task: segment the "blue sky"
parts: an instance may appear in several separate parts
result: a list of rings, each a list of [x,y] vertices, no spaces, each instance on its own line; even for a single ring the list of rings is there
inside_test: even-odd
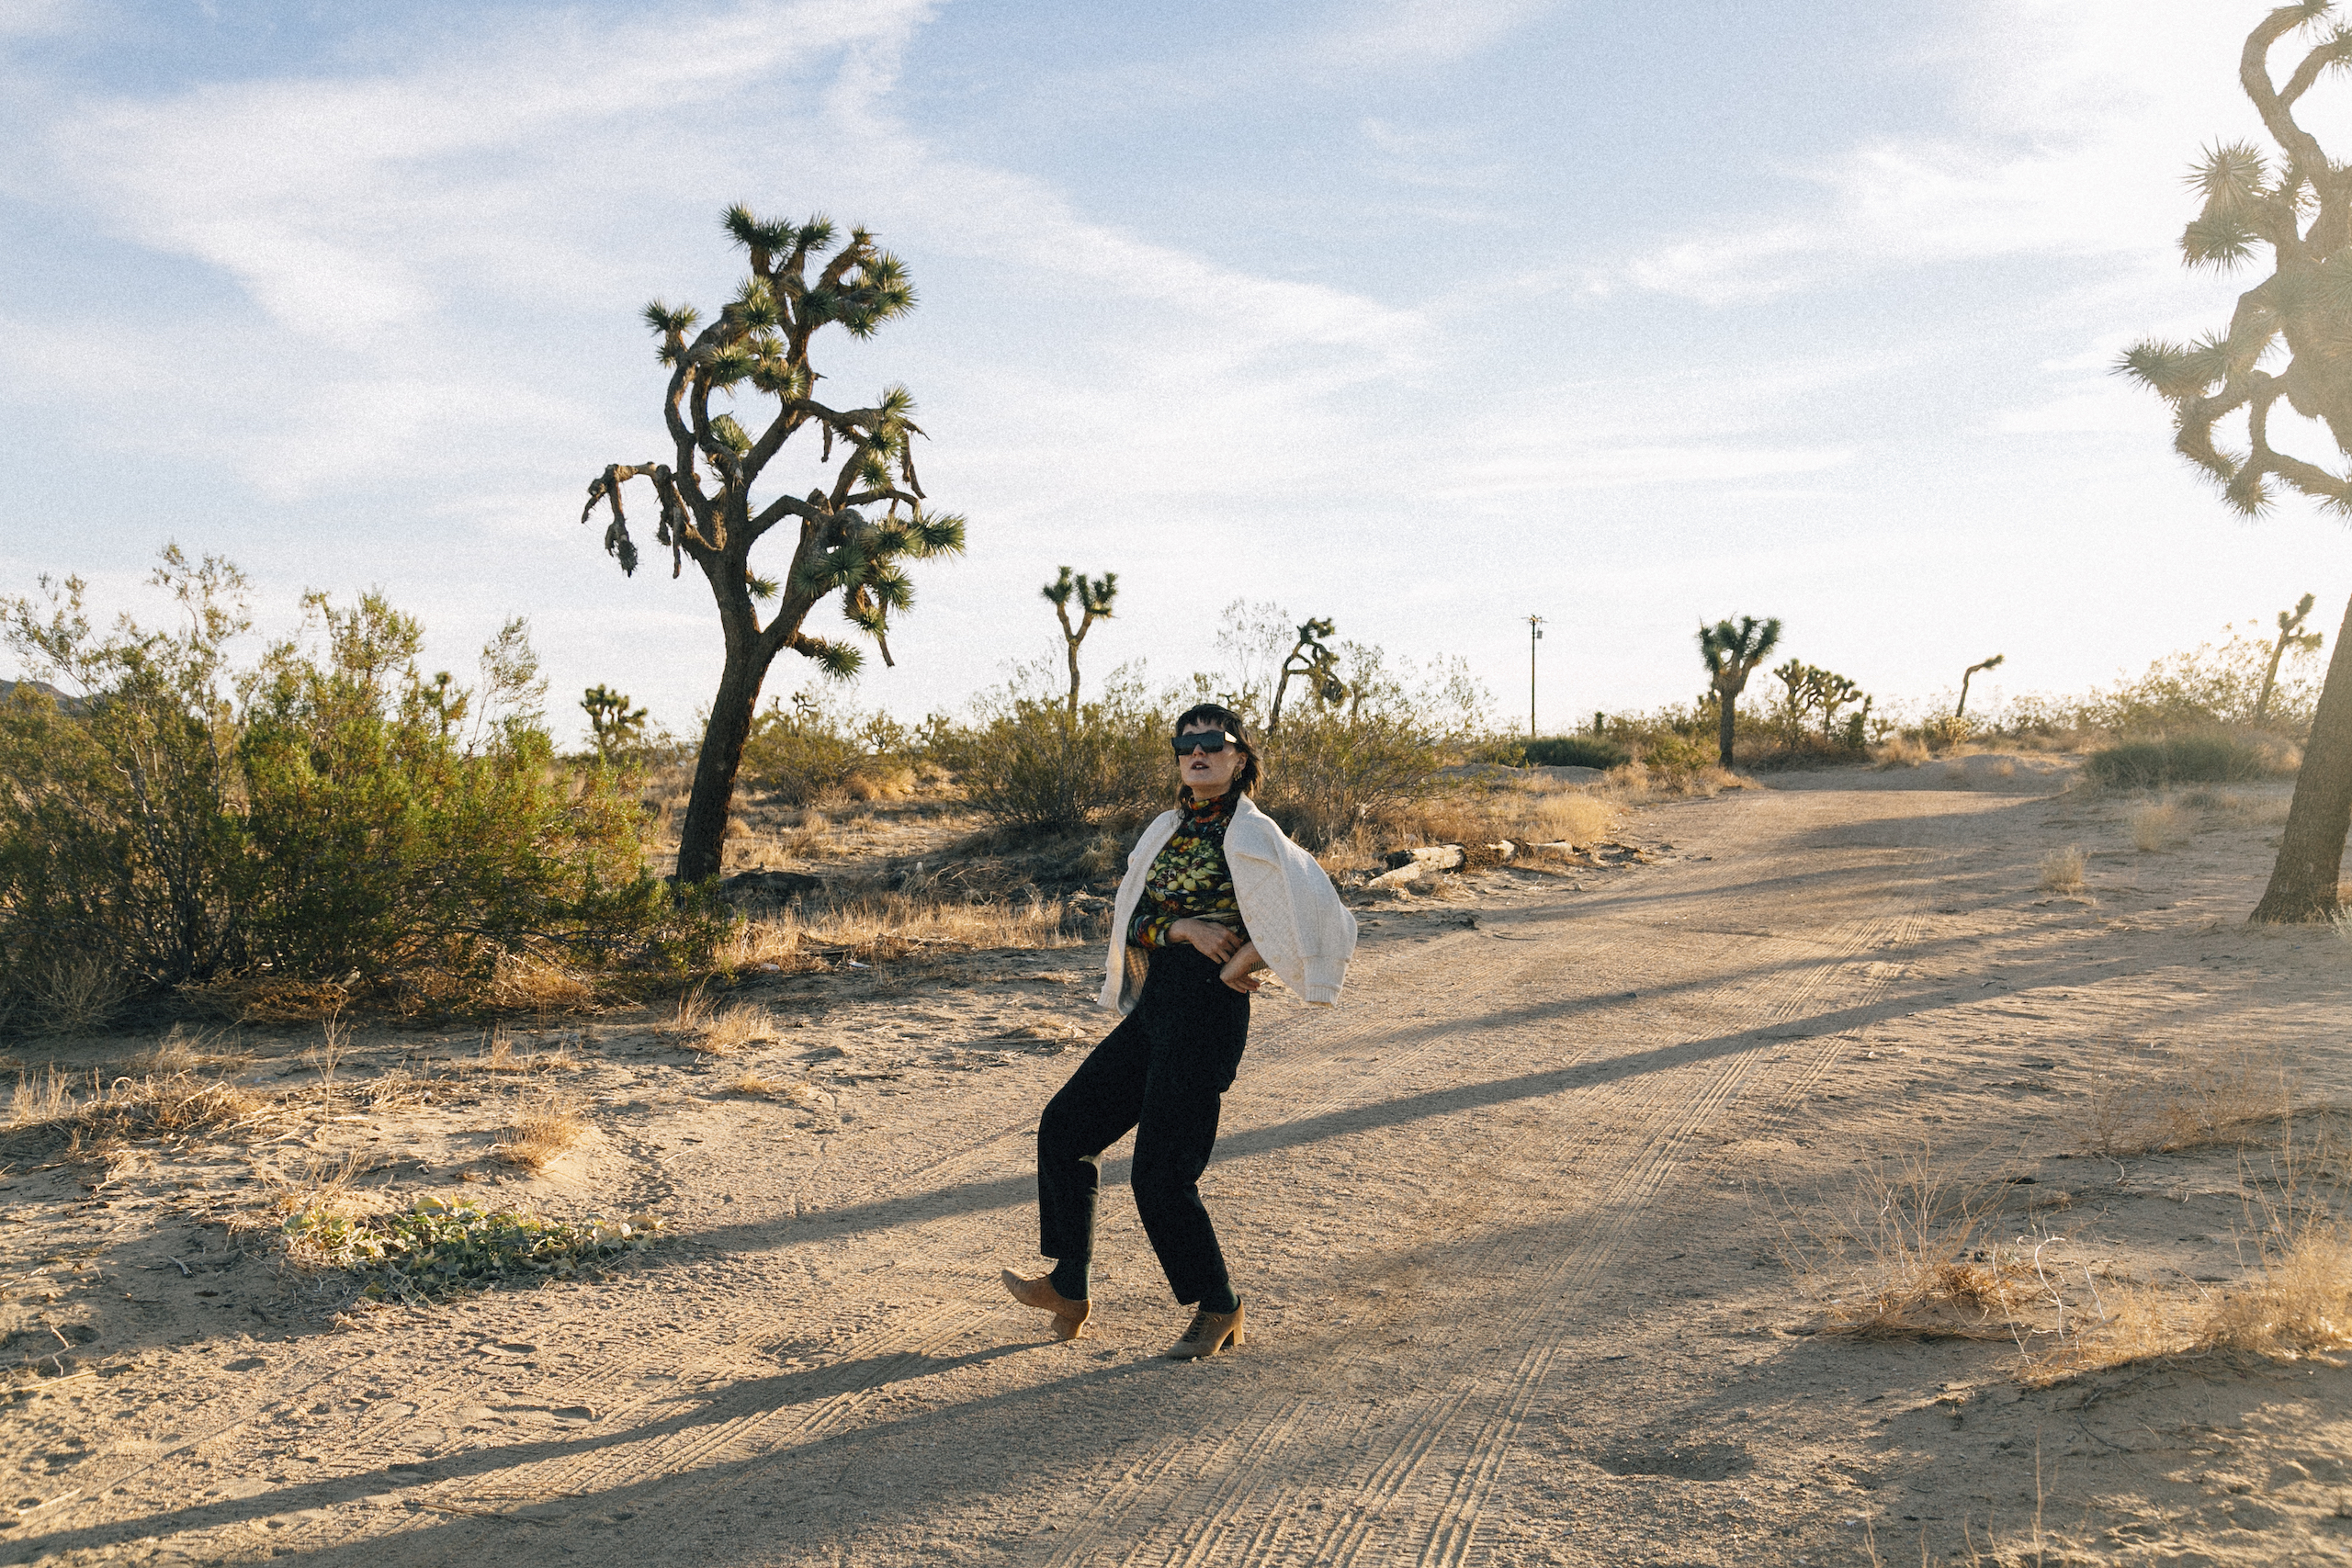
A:
[[[1121,614],[1088,644],[1092,669],[1139,658],[1166,679],[1211,663],[1217,610],[1231,599],[1272,600],[1415,660],[1458,655],[1523,714],[1527,614],[1545,615],[1541,721],[1686,697],[1700,684],[1690,633],[1702,616],[1780,615],[1791,652],[1916,702],[1996,650],[2007,690],[2073,691],[2317,591],[2331,631],[2352,580],[2345,526],[2294,504],[2258,525],[2233,519],[2167,451],[2164,410],[2107,372],[2130,340],[2220,325],[2235,287],[2174,264],[2183,168],[2205,140],[2252,131],[2231,64],[2263,5],[2170,0],[1657,7],[1519,0],[1162,6],[929,1],[352,6],[0,1],[0,593],[78,570],[106,604],[141,604],[137,581],[164,540],[235,558],[278,629],[301,590],[381,587],[428,621],[436,660],[458,667],[505,614],[529,615],[556,699],[609,682],[683,728],[716,682],[716,629],[699,582],[620,574],[576,520],[587,480],[607,462],[657,456],[661,375],[635,311],[650,296],[717,305],[737,275],[716,216],[729,201],[868,224],[910,265],[922,309],[820,364],[845,393],[903,379],[921,400],[926,488],[972,520],[968,558],[918,568],[918,604],[854,697],[915,717],[1057,646],[1036,587],[1060,565],[1121,573]],[[2312,106],[2322,130],[2343,123],[2342,96]]]

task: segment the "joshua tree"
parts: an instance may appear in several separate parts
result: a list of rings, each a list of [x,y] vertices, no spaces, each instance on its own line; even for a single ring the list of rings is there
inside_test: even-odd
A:
[[[2268,703],[2275,691],[2278,672],[2285,654],[2290,649],[2305,652],[2315,651],[2323,645],[2324,637],[2321,633],[2300,630],[2315,602],[2314,594],[2305,592],[2291,611],[2280,611],[2277,617],[2278,634],[2273,644],[2253,716],[2257,725],[2266,719]]]
[[[1974,674],[1996,668],[2005,662],[2006,654],[1996,654],[1990,658],[1969,666],[1964,671],[1953,716],[1957,719],[1963,716],[1970,683]]]
[[[585,691],[581,706],[588,716],[594,745],[601,761],[610,761],[616,753],[629,748],[641,739],[649,713],[642,707],[631,708],[627,694],[612,692],[601,683]]]
[[[2227,271],[2269,252],[2270,275],[2240,296],[2228,329],[2187,345],[2150,340],[2127,351],[2118,367],[2147,384],[2173,406],[2177,449],[2207,473],[2231,506],[2250,516],[2268,510],[2278,483],[2338,510],[2352,507],[2352,476],[2271,446],[2271,413],[2283,398],[2290,412],[2324,423],[2339,461],[2352,451],[2352,168],[2334,161],[2295,118],[2296,104],[2323,75],[2352,63],[2352,28],[2332,24],[2314,42],[2281,86],[2271,75],[2268,54],[2280,38],[2329,21],[2334,0],[2302,0],[2273,10],[2247,35],[2238,76],[2277,152],[2244,141],[2214,145],[2189,176],[2203,203],[2178,242],[2187,265]],[[2352,808],[2352,606],[2326,672],[2273,874],[2251,919],[2258,922],[2316,920],[2332,916]],[[2216,444],[2216,425],[2243,412],[2246,426],[2243,449]]]
[[[1269,737],[1278,729],[1287,686],[1295,677],[1302,679],[1317,700],[1329,705],[1343,701],[1348,694],[1346,684],[1337,676],[1338,656],[1325,642],[1335,634],[1334,623],[1328,618],[1314,618],[1297,627],[1295,642],[1281,666],[1267,728]]]
[[[631,574],[639,558],[622,511],[621,487],[633,477],[650,478],[661,503],[655,540],[672,551],[673,579],[691,558],[715,595],[725,660],[699,752],[675,869],[683,881],[716,875],[732,792],[762,684],[775,658],[787,648],[842,678],[863,663],[857,648],[802,630],[817,602],[838,592],[844,617],[889,658],[888,615],[912,602],[903,562],[962,550],[965,520],[928,511],[910,456],[913,402],[904,387],[888,388],[874,406],[840,411],[817,400],[809,342],[828,323],[861,340],[913,307],[914,295],[901,262],[856,228],[837,252],[835,227],[821,216],[801,224],[762,221],[739,204],[724,214],[724,228],[750,254],[750,274],[715,321],[696,333],[699,312],[654,301],[643,310],[670,374],[662,409],[673,459],[607,467],[591,485],[583,523],[602,502],[611,509],[604,547]],[[839,462],[831,480],[800,495],[754,496],[763,475],[792,436],[813,425],[821,446],[812,467]],[[750,553],[771,530],[790,519],[797,525],[790,561],[780,581],[754,574]],[[711,405],[715,395],[751,417],[754,394],[775,400],[756,431]],[[764,625],[757,604],[773,604]]]
[[[1113,618],[1113,605],[1116,592],[1116,573],[1108,571],[1097,580],[1073,574],[1068,566],[1062,566],[1056,581],[1042,586],[1042,596],[1054,604],[1063,635],[1069,676],[1068,712],[1070,723],[1075,726],[1080,704],[1080,682],[1079,657],[1080,647],[1095,620]],[[1071,599],[1076,598],[1082,616],[1074,629],[1069,611]]]
[[[1710,627],[1702,624],[1698,633],[1699,648],[1710,678],[1710,688],[1718,701],[1719,762],[1727,770],[1735,765],[1736,703],[1752,673],[1778,645],[1782,625],[1777,617],[1760,622],[1744,615],[1736,625],[1727,618]]]
[[[1786,745],[1795,747],[1803,732],[1804,717],[1816,704],[1820,677],[1826,672],[1793,658],[1770,672],[1786,689],[1781,707]]]
[[[1822,734],[1825,742],[1831,741],[1837,715],[1840,708],[1864,696],[1862,691],[1857,682],[1847,677],[1824,670],[1816,670],[1815,696],[1823,714]]]

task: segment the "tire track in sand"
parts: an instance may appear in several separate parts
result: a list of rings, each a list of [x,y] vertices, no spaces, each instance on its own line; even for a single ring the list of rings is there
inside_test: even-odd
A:
[[[1419,1537],[1418,1557],[1430,1562],[1458,1562],[1469,1549],[1477,1509],[1494,1487],[1514,1432],[1569,1327],[1555,1308],[1562,1293],[1589,1290],[1674,1168],[1681,1146],[1712,1123],[1765,1063],[1761,1038],[1711,1064],[1682,1071],[1637,1075],[1557,1095],[1578,1122],[1591,1123],[1609,1114],[1644,1125],[1637,1146],[1602,1179],[1588,1208],[1594,1220],[1576,1245],[1531,1269],[1501,1255],[1524,1252],[1524,1241],[1506,1233],[1476,1248],[1450,1248],[1472,1277],[1511,1280],[1494,1298],[1515,1301],[1500,1337],[1525,1342],[1500,1397],[1481,1397],[1484,1367],[1463,1367],[1399,1428],[1379,1435],[1344,1479],[1361,1503],[1307,1541],[1284,1544],[1285,1560],[1349,1562],[1374,1549],[1391,1558],[1415,1543],[1385,1540],[1399,1527]],[[1250,1465],[1187,1467],[1212,1479],[1170,1500],[1157,1497],[1156,1477],[1176,1470],[1189,1445],[1177,1438],[1062,1540],[1046,1562],[1183,1563],[1247,1561],[1293,1523],[1278,1506],[1287,1483]],[[1849,974],[1853,957],[1901,930],[1882,916],[1845,920],[1822,939],[1787,941],[1785,945],[1811,949],[1808,961],[1758,980],[1737,980],[1706,987],[1704,1015],[1744,1014],[1746,1033],[1759,1034],[1801,1014],[1831,981]],[[1261,1454],[1293,1441],[1313,1397],[1278,1393],[1238,1416],[1222,1409],[1227,1450]],[[1407,1506],[1446,1438],[1480,1404],[1488,1409],[1419,1532]],[[1182,1540],[1166,1540],[1170,1529],[1144,1529],[1135,1540],[1126,1527],[1152,1501],[1183,1522]],[[1654,1016],[1616,1056],[1688,1034]],[[1618,958],[1655,976],[1656,953],[1627,951],[1654,932],[1621,931]],[[1522,984],[1557,983],[1559,961],[1546,958],[1521,967]],[[1520,1030],[1510,1030],[1494,1041],[1500,1054],[1515,1049]],[[1496,1338],[1492,1318],[1476,1325],[1480,1339]],[[1549,1134],[1548,1127],[1516,1140],[1521,1148]],[[1689,1010],[1701,998],[1686,994],[1678,1010]],[[1231,1556],[1228,1543],[1252,1555]]]

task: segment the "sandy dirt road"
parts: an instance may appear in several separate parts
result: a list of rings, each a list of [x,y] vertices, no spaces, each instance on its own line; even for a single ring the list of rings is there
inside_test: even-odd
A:
[[[2324,937],[2240,926],[2265,859],[2260,830],[2215,828],[2174,854],[2134,856],[2107,806],[2025,774],[2005,787],[1856,787],[1850,776],[1645,810],[1634,828],[1654,863],[1585,882],[1498,885],[1474,904],[1367,910],[1367,943],[1337,1012],[1263,1002],[1205,1188],[1250,1311],[1247,1348],[1191,1366],[1157,1358],[1182,1327],[1112,1166],[1092,1337],[1059,1345],[998,1292],[997,1269],[1034,1265],[1030,1133],[1074,1054],[931,1083],[882,1077],[843,1092],[840,1130],[815,1136],[763,1105],[695,1101],[604,1132],[582,1184],[673,1215],[676,1238],[622,1280],[477,1299],[365,1328],[171,1346],[9,1418],[72,1460],[0,1541],[5,1561],[979,1564],[1849,1562],[1951,1553],[2028,1540],[2036,1510],[2094,1556],[2159,1562],[2352,1561],[2352,1377],[2324,1365],[2131,1371],[2039,1391],[2012,1382],[2008,1346],[1853,1342],[1815,1334],[1773,1222],[1876,1160],[1933,1145],[2072,1186],[2075,1252],[2192,1279],[2228,1254],[2230,1219],[2180,1194],[2230,1177],[2237,1154],[2150,1164],[2084,1160],[2079,1128],[2096,1053],[2148,1043],[2272,1044],[2303,1062],[2309,1096],[2345,1100],[2347,954]],[[2093,904],[2038,891],[2037,858],[2067,841],[2091,848]],[[894,1004],[901,1034],[952,1026],[952,1006],[916,996]],[[1075,998],[1096,971],[1077,951],[1050,960]]]

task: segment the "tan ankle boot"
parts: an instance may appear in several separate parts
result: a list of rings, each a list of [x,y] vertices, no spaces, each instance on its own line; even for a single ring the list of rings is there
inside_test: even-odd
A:
[[[1203,1309],[1197,1310],[1183,1337],[1164,1354],[1170,1359],[1191,1359],[1213,1356],[1228,1342],[1237,1348],[1244,1344],[1244,1307],[1238,1303],[1231,1313],[1215,1313]]]
[[[1057,1339],[1067,1341],[1081,1337],[1091,1314],[1091,1301],[1071,1301],[1061,1296],[1052,1285],[1050,1275],[1025,1280],[1008,1269],[1002,1272],[1001,1280],[1009,1293],[1023,1304],[1052,1313]]]

